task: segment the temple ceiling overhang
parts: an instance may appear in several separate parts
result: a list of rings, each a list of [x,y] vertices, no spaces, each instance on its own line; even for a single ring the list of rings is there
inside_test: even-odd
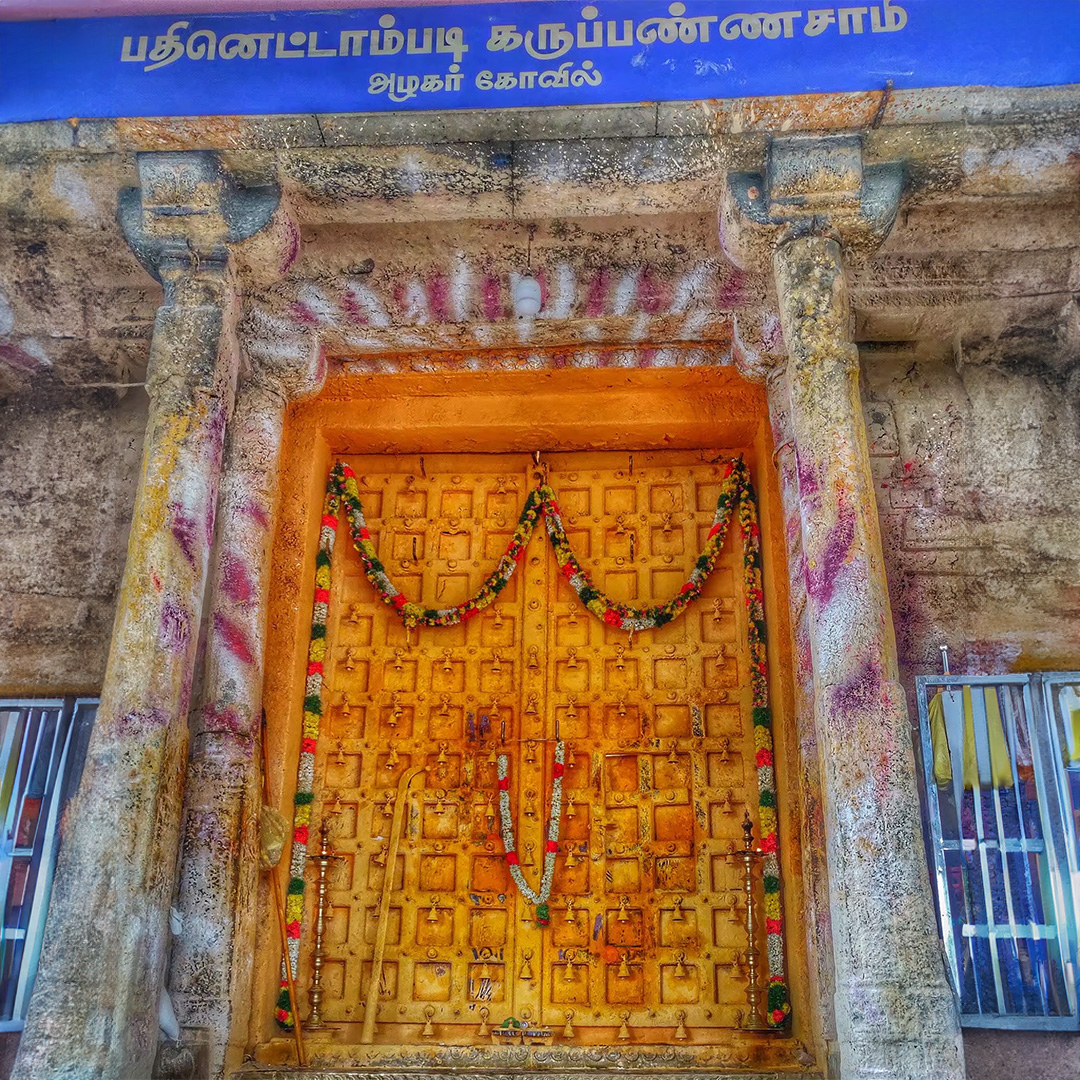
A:
[[[244,339],[252,359],[283,357],[320,345],[332,362],[365,374],[450,367],[691,366],[728,363],[781,349],[774,297],[763,267],[736,267],[723,252],[716,215],[728,170],[761,168],[766,131],[737,130],[729,115],[723,130],[651,135],[635,120],[626,136],[438,141],[430,130],[398,133],[401,144],[290,146],[287,134],[241,145],[208,120],[201,143],[193,128],[171,141],[127,128],[127,144],[102,139],[94,148],[62,147],[10,127],[0,133],[0,230],[0,394],[140,383],[161,288],[147,276],[124,241],[115,219],[117,192],[137,183],[136,149],[218,148],[233,174],[253,184],[276,178],[296,233],[292,251],[271,257],[255,243],[236,247]],[[1059,380],[1070,373],[1080,334],[1078,236],[1080,141],[1074,111],[1041,116],[1029,101],[1026,118],[1013,122],[913,123],[910,102],[899,123],[866,132],[870,160],[906,160],[909,176],[899,218],[883,249],[853,270],[852,289],[860,345],[956,359],[1033,365]],[[514,283],[526,273],[541,283],[541,310],[533,318],[515,312]],[[590,128],[567,117],[566,134]]]

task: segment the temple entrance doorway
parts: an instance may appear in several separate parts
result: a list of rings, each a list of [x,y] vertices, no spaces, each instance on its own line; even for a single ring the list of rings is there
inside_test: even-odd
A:
[[[327,641],[326,736],[318,742],[316,797],[344,865],[331,879],[321,1007],[324,1020],[353,1027],[360,1042],[365,1008],[377,1007],[376,1042],[402,1045],[420,1038],[461,1045],[516,1037],[503,1021],[574,1033],[578,1043],[618,1045],[631,1029],[645,1042],[721,1039],[741,1023],[746,1007],[746,934],[741,866],[728,855],[741,844],[744,807],[757,814],[740,538],[734,527],[700,598],[673,622],[631,635],[596,619],[573,592],[540,525],[506,587],[481,614],[455,626],[407,628],[370,583],[344,529],[335,550]],[[474,594],[508,547],[527,494],[544,477],[530,455],[344,456],[355,474],[372,543],[389,576],[405,595],[429,608],[450,608]],[[666,600],[682,587],[712,525],[724,467],[736,451],[544,454],[540,465],[557,496],[570,545],[608,597],[631,604]],[[513,882],[504,849],[515,848],[521,874],[535,894],[541,892],[559,746],[563,767],[559,838],[540,913]],[[406,802],[393,867],[387,862],[396,800]],[[505,774],[509,822],[500,811],[500,771]],[[310,935],[302,953],[301,971],[312,968]]]
[[[488,373],[333,382],[319,398],[293,410],[283,448],[282,517],[275,544],[265,687],[271,764],[288,800],[305,806],[303,891],[296,970],[299,1015],[308,1022],[316,1003],[324,1029],[306,1032],[314,1062],[355,1067],[593,1065],[601,1052],[629,1068],[805,1069],[798,1010],[747,1030],[751,943],[763,1021],[772,971],[805,994],[805,955],[789,960],[778,904],[800,905],[799,878],[781,879],[798,855],[798,837],[772,762],[792,754],[790,659],[780,509],[763,391],[726,368],[698,371]],[[681,593],[706,547],[733,461],[758,489],[764,569],[756,570],[757,613],[748,618],[747,570],[738,505],[700,593],[665,624],[633,632],[604,618],[551,540],[541,514],[522,556],[492,602],[454,625],[407,625],[384,584],[425,609],[451,609],[475,596],[506,555],[531,494],[546,484],[571,551],[609,603],[645,609]],[[281,953],[267,908],[258,969],[265,1011],[253,1017],[255,1058],[268,1065],[296,1059],[291,1037],[273,1022]],[[369,546],[367,566],[355,547],[346,506],[339,513],[325,587],[313,585],[327,529],[323,494],[334,467],[349,469]],[[308,734],[313,602],[326,596],[316,738]],[[753,870],[754,932],[748,938],[742,849],[747,811],[756,847],[774,845]],[[325,876],[324,932],[318,940],[320,828],[335,857]],[[772,733],[760,727],[765,686],[772,706]],[[760,655],[765,614],[770,671]],[[559,828],[547,869],[553,816]]]

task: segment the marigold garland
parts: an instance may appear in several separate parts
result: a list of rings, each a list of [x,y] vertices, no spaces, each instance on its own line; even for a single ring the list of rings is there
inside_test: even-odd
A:
[[[675,596],[664,604],[639,609],[613,601],[598,589],[569,546],[554,491],[546,485],[530,491],[508,548],[495,570],[472,598],[453,608],[428,609],[408,601],[387,575],[370,539],[353,470],[342,462],[333,466],[324,503],[316,568],[315,593],[304,705],[303,734],[294,811],[294,832],[286,913],[292,969],[297,970],[310,806],[313,799],[314,755],[322,713],[323,668],[332,556],[342,502],[350,523],[353,540],[368,578],[382,599],[398,613],[406,627],[457,625],[489,605],[508,583],[526,549],[542,512],[560,569],[588,611],[607,624],[631,631],[658,628],[679,615],[700,593],[723,547],[733,507],[737,507],[744,554],[743,565],[761,840],[769,978],[766,1019],[773,1028],[785,1025],[792,1011],[784,970],[782,906],[780,896],[775,780],[768,687],[759,526],[754,492],[745,462],[735,458],[726,468],[710,532],[689,578]],[[527,898],[534,896],[515,862],[513,832],[505,833],[510,814],[505,755],[499,762],[500,806],[507,857],[515,882]],[[554,863],[561,806],[561,777],[553,796],[541,891]],[[277,1020],[287,1028],[293,1020],[283,966],[282,986],[277,1005]],[[537,903],[538,918],[547,898]]]

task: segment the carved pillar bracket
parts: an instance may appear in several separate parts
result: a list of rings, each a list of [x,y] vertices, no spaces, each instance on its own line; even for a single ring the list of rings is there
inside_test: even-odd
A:
[[[13,1076],[19,1080],[47,1077],[150,1077],[158,1038],[158,1010],[164,976],[188,746],[188,713],[218,492],[226,421],[232,407],[239,359],[235,331],[236,298],[230,246],[268,225],[279,203],[275,187],[240,188],[210,152],[147,153],[138,157],[140,187],[120,195],[119,222],[141,262],[165,288],[150,347],[147,387],[150,399],[142,465],[110,653],[81,786],[69,808],[39,972]]]
[[[826,827],[837,1041],[843,1080],[902,1075],[913,1080],[960,1080],[964,1074],[958,1017],[942,960],[923,853],[915,763],[904,691],[899,684],[894,630],[883,564],[880,527],[860,403],[858,351],[852,340],[845,256],[870,254],[887,234],[897,212],[905,172],[899,163],[864,166],[859,136],[773,139],[764,174],[731,174],[721,222],[726,249],[741,260],[771,258],[788,361],[782,376],[771,380],[774,415],[783,415],[794,454],[799,528],[793,541],[794,575],[806,599],[816,735]]]

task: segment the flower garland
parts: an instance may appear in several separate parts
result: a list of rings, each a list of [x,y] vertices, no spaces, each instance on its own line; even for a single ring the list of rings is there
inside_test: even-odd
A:
[[[454,607],[430,609],[408,601],[391,580],[379,559],[366,524],[355,475],[348,466],[338,463],[332,470],[328,490],[342,499],[351,525],[352,538],[367,577],[381,598],[398,613],[406,627],[456,625],[473,617],[493,602],[510,580],[528,545],[541,512],[542,495],[536,488],[530,492],[509,545],[494,571],[485,581],[473,597]]]
[[[510,579],[529,542],[541,512],[560,568],[588,610],[607,624],[635,630],[661,626],[681,613],[700,593],[722,549],[733,507],[737,505],[744,550],[744,580],[761,840],[769,978],[766,1015],[770,1026],[781,1027],[790,1019],[791,1008],[784,966],[783,923],[779,874],[775,777],[768,686],[759,526],[754,492],[745,463],[737,458],[727,465],[706,545],[686,583],[667,604],[638,609],[614,602],[599,591],[570,549],[553,490],[545,485],[529,494],[506,554],[475,596],[454,608],[430,610],[408,602],[387,576],[369,537],[353,470],[342,462],[334,465],[326,493],[316,563],[315,590],[294,817],[294,830],[286,913],[290,958],[297,971],[311,802],[313,798],[314,756],[322,712],[323,667],[330,582],[330,565],[342,501],[351,525],[352,537],[367,576],[383,600],[397,611],[406,626],[457,625],[490,604]],[[537,905],[537,923],[546,926],[561,814],[562,743],[558,745],[543,876],[539,893],[533,893],[523,878],[517,860],[509,803],[506,756],[499,760],[500,806],[504,843],[511,875],[524,896]],[[291,1003],[283,974],[276,1015],[283,1027],[292,1025]]]
[[[291,968],[294,973],[298,972],[301,924],[304,907],[305,877],[311,808],[314,797],[315,754],[323,710],[322,698],[331,577],[331,562],[338,527],[339,497],[331,487],[325,495],[317,553],[311,634],[309,643],[302,725],[302,738],[294,803],[293,840],[290,858],[290,877],[286,899],[286,931]],[[295,1021],[283,961],[275,1016],[282,1027],[291,1028]],[[339,466],[344,477],[353,475],[348,466]]]
[[[780,894],[775,777],[765,638],[766,633],[759,528],[755,495],[744,462],[732,463],[738,476],[738,515],[743,544],[743,564],[755,757],[759,797],[759,822],[763,860],[764,907],[769,978],[767,994],[767,1022],[773,1027],[780,1027],[787,1023],[792,1012],[784,965],[783,921]]]
[[[500,822],[506,861],[513,881],[524,898],[536,906],[536,924],[542,928],[550,923],[549,901],[553,880],[561,823],[565,746],[562,741],[556,741],[551,802],[544,854],[543,870],[539,890],[534,892],[525,880],[519,864],[509,797],[509,760],[507,754],[500,754],[497,758]]]
[[[331,471],[327,494],[343,500],[354,544],[366,576],[382,600],[396,611],[406,627],[456,625],[473,617],[489,605],[508,584],[530,541],[541,513],[560,569],[587,610],[609,625],[632,631],[653,629],[664,625],[682,613],[700,594],[722,550],[733,507],[748,480],[746,467],[740,458],[727,465],[708,537],[687,581],[666,604],[637,608],[614,601],[602,593],[571,550],[554,490],[546,484],[529,492],[509,546],[494,570],[471,598],[453,607],[437,609],[410,602],[393,582],[379,558],[367,527],[355,474],[340,462]]]
[[[553,490],[546,486],[541,489],[546,528],[560,570],[584,606],[605,624],[633,632],[661,627],[680,615],[690,603],[699,596],[720,555],[724,543],[734,501],[749,483],[745,464],[738,459],[729,463],[724,476],[711,527],[703,550],[696,559],[689,578],[672,598],[664,604],[638,608],[614,601],[597,588],[588,572],[579,561],[571,549]]]

